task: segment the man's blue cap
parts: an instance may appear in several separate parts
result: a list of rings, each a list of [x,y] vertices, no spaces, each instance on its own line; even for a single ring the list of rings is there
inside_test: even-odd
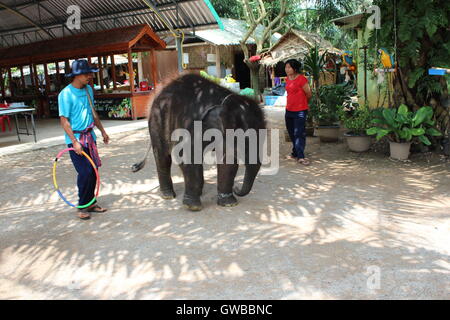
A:
[[[86,59],[79,59],[72,62],[72,72],[68,74],[66,74],[66,77],[72,77],[83,74],[94,73],[98,72],[100,70],[91,67]]]

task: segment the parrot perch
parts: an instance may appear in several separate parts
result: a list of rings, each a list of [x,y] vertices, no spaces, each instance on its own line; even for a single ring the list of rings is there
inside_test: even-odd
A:
[[[380,56],[381,62],[384,68],[387,69],[392,69],[394,65],[394,61],[393,56],[388,54],[387,50],[383,48],[382,48],[378,50],[378,55]]]

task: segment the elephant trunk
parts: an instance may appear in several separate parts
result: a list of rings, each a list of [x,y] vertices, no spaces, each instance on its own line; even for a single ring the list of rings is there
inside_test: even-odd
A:
[[[251,190],[256,177],[258,173],[261,166],[261,164],[248,164],[247,163],[245,172],[244,181],[241,189],[239,191],[235,186],[234,191],[234,193],[238,196],[242,197],[247,195]]]

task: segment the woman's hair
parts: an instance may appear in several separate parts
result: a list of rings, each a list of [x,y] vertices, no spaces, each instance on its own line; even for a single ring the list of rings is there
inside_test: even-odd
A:
[[[288,64],[290,65],[293,70],[297,73],[301,73],[302,63],[295,59],[291,59],[287,61],[286,61],[285,65]]]

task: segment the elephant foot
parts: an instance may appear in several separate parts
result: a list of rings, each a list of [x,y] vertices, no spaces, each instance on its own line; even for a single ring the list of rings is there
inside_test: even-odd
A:
[[[196,197],[187,195],[184,195],[183,202],[183,206],[187,209],[191,211],[198,211],[202,210],[202,205],[200,199],[200,197]]]
[[[218,195],[217,203],[219,206],[228,207],[232,207],[237,205],[238,203],[237,199],[236,199],[232,193],[228,194],[224,194],[220,193]]]
[[[160,190],[161,194],[161,197],[166,200],[170,200],[175,198],[176,197],[176,193],[172,190]]]

